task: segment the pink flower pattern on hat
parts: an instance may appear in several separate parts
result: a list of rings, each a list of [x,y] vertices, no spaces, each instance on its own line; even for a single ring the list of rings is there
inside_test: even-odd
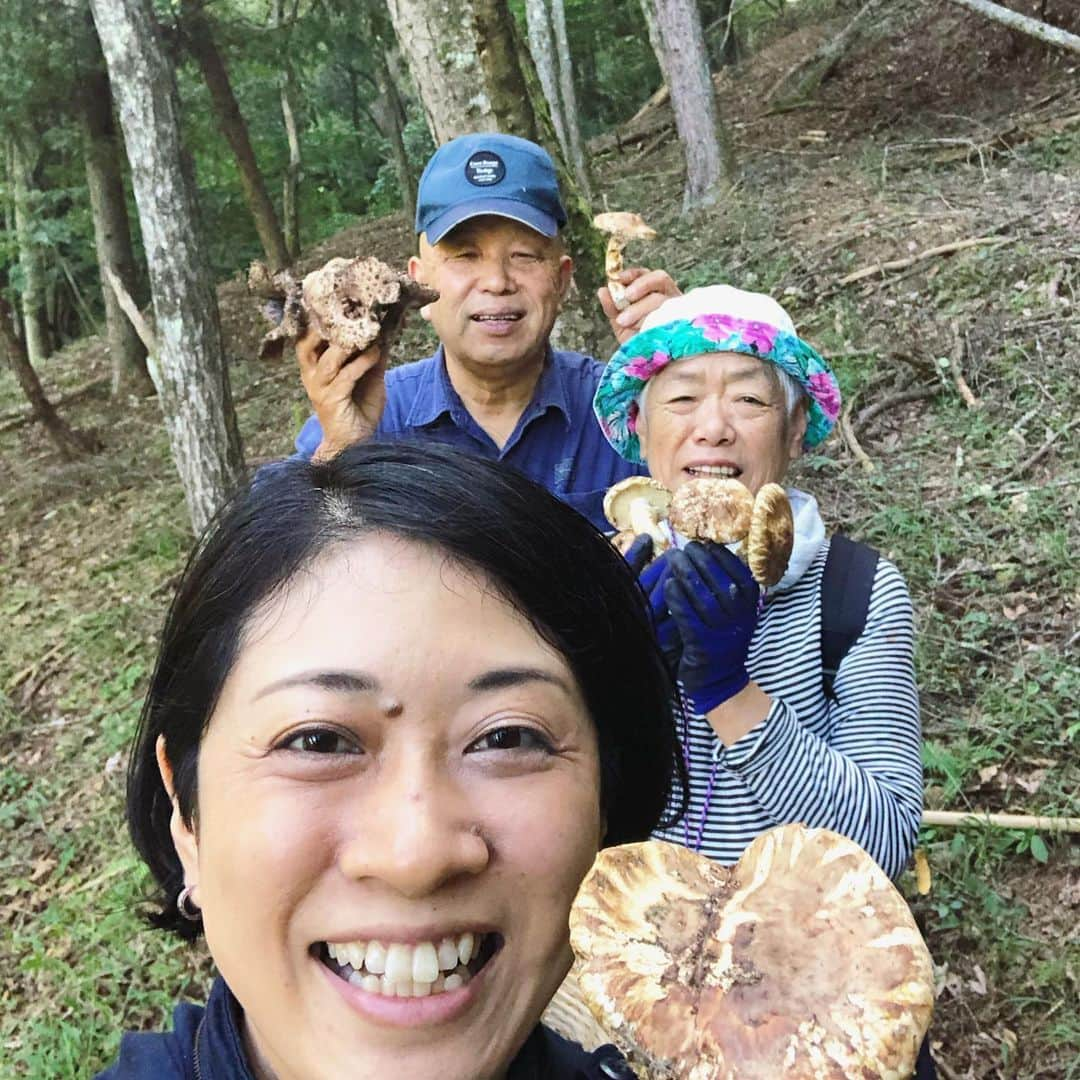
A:
[[[777,328],[762,322],[742,319],[726,314],[706,314],[693,320],[693,325],[701,328],[708,338],[720,342],[725,341],[733,335],[737,335],[741,342],[755,351],[764,354],[772,350],[777,333]]]

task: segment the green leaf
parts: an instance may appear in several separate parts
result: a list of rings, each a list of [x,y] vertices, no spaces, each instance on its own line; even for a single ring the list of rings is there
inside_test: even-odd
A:
[[[1048,859],[1048,849],[1043,839],[1037,834],[1032,834],[1030,842],[1030,851],[1035,860],[1040,863],[1046,863]]]

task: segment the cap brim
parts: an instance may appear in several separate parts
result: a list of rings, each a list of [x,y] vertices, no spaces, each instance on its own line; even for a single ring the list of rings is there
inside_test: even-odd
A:
[[[424,232],[429,243],[437,244],[455,227],[475,217],[489,215],[498,216],[519,222],[547,237],[555,237],[559,231],[556,219],[529,205],[515,200],[496,198],[481,198],[456,205],[429,222]]]

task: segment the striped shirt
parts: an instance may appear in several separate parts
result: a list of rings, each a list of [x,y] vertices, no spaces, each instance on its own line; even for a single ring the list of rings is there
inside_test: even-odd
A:
[[[834,686],[837,701],[827,700],[822,685],[820,586],[828,549],[826,541],[793,588],[769,595],[749,648],[748,673],[774,699],[766,719],[728,748],[724,746],[704,717],[688,713],[683,741],[690,772],[691,796],[685,819],[655,836],[687,845],[720,862],[733,864],[756,835],[781,823],[799,822],[836,831],[859,843],[893,879],[902,872],[913,850],[921,815],[923,794],[919,708],[913,663],[913,614],[907,588],[897,568],[883,558],[878,561],[866,625],[839,667]]]

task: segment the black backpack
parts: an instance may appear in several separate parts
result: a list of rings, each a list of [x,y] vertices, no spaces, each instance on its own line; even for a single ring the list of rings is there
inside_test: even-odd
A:
[[[821,583],[821,630],[822,686],[827,699],[835,701],[834,681],[841,662],[865,626],[879,554],[874,548],[836,533],[831,540]]]

